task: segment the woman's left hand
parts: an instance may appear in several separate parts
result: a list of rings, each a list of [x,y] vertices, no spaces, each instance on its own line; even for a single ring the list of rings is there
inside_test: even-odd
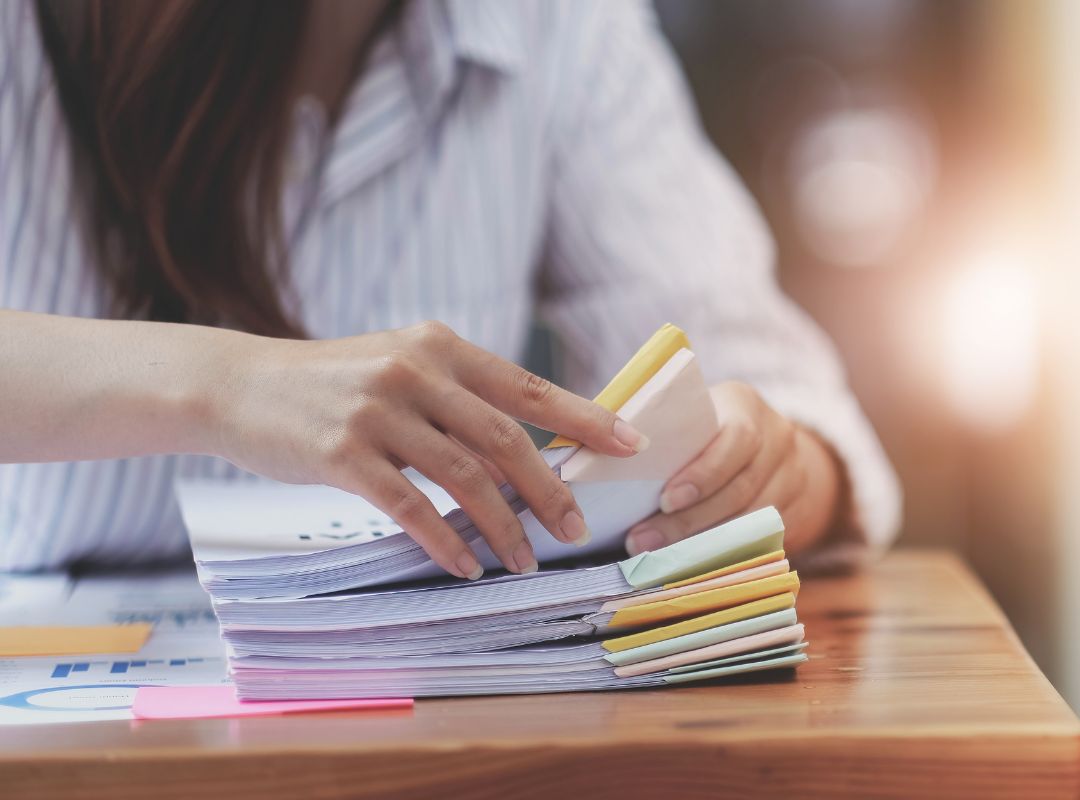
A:
[[[668,482],[661,497],[661,512],[637,524],[629,533],[626,547],[631,554],[657,549],[755,509],[771,505],[776,507],[785,522],[785,549],[790,553],[804,550],[825,536],[835,521],[841,493],[840,466],[831,452],[815,435],[771,409],[754,389],[742,383],[728,382],[710,389],[720,425],[719,433],[699,455]]]

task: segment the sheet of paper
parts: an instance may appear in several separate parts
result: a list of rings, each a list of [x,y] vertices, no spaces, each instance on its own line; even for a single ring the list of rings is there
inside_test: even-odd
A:
[[[23,613],[37,624],[119,625],[144,624],[153,628],[148,641],[137,653],[111,653],[72,657],[0,658],[0,725],[40,724],[132,719],[131,706],[137,688],[147,685],[223,684],[228,681],[224,647],[219,638],[217,622],[206,596],[190,567],[174,572],[89,577],[71,582],[62,598],[54,591],[20,592]],[[0,613],[7,612],[6,603],[0,602]]]
[[[363,498],[331,487],[282,485],[269,481],[235,483],[216,481],[185,481],[177,486],[183,518],[194,546],[203,560],[246,558],[267,553],[309,553],[368,542],[400,533],[400,527],[375,506]],[[402,473],[430,499],[440,514],[446,514],[457,507],[456,502],[438,485],[411,469]]]
[[[696,357],[691,351],[682,348],[620,409],[620,416],[649,438],[650,444],[646,450],[628,458],[617,458],[586,449],[579,450],[562,466],[561,477],[571,483],[622,481],[656,481],[662,484],[693,459],[720,431],[715,410]]]
[[[685,332],[670,323],[665,323],[634,355],[595,398],[594,402],[611,411],[621,411],[629,399],[637,392],[681,349],[691,350],[690,344]],[[580,444],[564,436],[557,436],[548,446],[549,448],[571,446],[576,446]]]
[[[145,622],[121,625],[63,626],[18,626],[0,627],[0,657],[82,655],[108,653],[136,653],[146,644],[153,626]]]
[[[224,649],[219,643],[217,653],[185,656],[179,651],[151,658],[142,653],[133,656],[120,654],[79,658],[44,658],[0,659],[0,725],[49,724],[132,719],[131,706],[138,687],[149,685],[162,685],[227,683],[227,673]]]
[[[238,702],[233,686],[210,685],[205,686],[143,687],[136,692],[132,712],[135,719],[172,719],[262,716],[324,711],[390,709],[411,708],[412,699],[357,699],[347,700]]]

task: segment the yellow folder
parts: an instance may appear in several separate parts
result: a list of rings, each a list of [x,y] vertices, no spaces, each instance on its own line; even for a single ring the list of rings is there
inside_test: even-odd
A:
[[[616,411],[624,405],[626,401],[660,370],[675,353],[684,348],[690,349],[688,338],[682,330],[667,322],[647,341],[599,394],[594,398],[594,402],[611,411]],[[578,446],[578,442],[559,435],[546,447]]]
[[[639,627],[691,616],[739,605],[755,600],[787,592],[797,594],[800,581],[796,572],[788,572],[743,583],[621,609],[615,612],[608,626],[615,628]]]

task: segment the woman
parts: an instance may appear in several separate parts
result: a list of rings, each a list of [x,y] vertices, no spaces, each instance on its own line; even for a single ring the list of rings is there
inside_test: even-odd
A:
[[[837,553],[842,545],[884,545],[897,524],[897,493],[891,472],[821,333],[777,291],[771,271],[772,246],[751,202],[699,131],[670,55],[647,12],[630,3],[469,0],[286,3],[15,0],[0,7],[0,459],[0,570],[50,569],[79,561],[135,562],[181,554],[187,545],[171,487],[178,477],[261,474],[285,481],[327,483],[366,497],[388,513],[450,573],[475,579],[481,572],[473,554],[398,471],[409,464],[445,487],[471,515],[508,570],[536,569],[531,547],[491,476],[503,473],[560,542],[582,541],[589,533],[570,493],[550,475],[515,418],[569,435],[604,453],[629,457],[647,443],[616,415],[515,367],[531,317],[538,309],[565,343],[572,386],[592,392],[666,319],[686,328],[710,380],[723,431],[665,489],[662,512],[628,532],[630,552],[652,549],[755,507],[772,503],[782,510],[792,553]]]

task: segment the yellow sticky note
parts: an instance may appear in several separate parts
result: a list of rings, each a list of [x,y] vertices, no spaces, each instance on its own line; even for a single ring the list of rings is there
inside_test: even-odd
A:
[[[609,652],[617,652],[670,639],[725,624],[751,618],[794,607],[796,596],[792,593],[785,593],[679,622],[674,624],[604,641],[601,645]]]
[[[799,582],[797,573],[789,572],[739,584],[686,595],[656,602],[629,607],[616,611],[608,625],[613,628],[633,628],[692,616],[738,605],[787,592],[798,594]]]
[[[611,411],[616,411],[665,365],[675,353],[684,348],[691,349],[685,331],[667,322],[647,341],[598,395],[594,398],[594,402]],[[575,446],[580,443],[559,435],[547,447]]]
[[[33,656],[55,656],[112,653],[134,653],[140,650],[146,642],[153,627],[147,622],[121,625],[79,626],[24,626],[0,627],[0,657]]]

